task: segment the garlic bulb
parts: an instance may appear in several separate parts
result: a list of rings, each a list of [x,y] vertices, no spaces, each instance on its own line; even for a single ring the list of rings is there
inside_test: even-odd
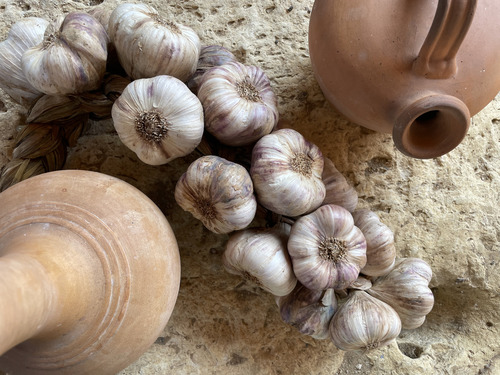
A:
[[[188,87],[196,94],[197,94],[201,80],[205,72],[213,67],[222,65],[231,62],[237,61],[235,56],[227,49],[222,46],[216,45],[209,45],[207,46],[202,46],[201,49],[198,62],[197,64],[197,68],[194,74],[187,83]]]
[[[0,43],[0,87],[17,102],[21,104],[29,104],[42,93],[33,87],[26,78],[22,70],[21,63],[21,57],[26,50],[42,42],[45,30],[49,23],[44,19],[33,17],[29,17],[15,23],[11,28],[6,39]]]
[[[247,227],[255,216],[257,205],[256,199],[253,193],[253,187],[251,179],[245,168],[235,163],[230,162],[217,156],[208,155],[195,160],[177,182],[175,190],[175,200],[184,210],[189,212],[196,218],[202,221],[205,227],[215,233],[227,233]]]
[[[337,300],[333,289],[328,289],[325,291],[313,291],[308,289],[298,282],[297,285],[291,293],[285,296],[277,298],[277,302],[283,321],[298,329],[302,333],[317,339],[327,339],[329,336],[329,327],[330,321],[337,309]]]
[[[304,139],[303,135],[292,129],[281,129],[261,138],[253,147],[250,173],[252,177],[259,202],[266,208],[278,214],[295,217],[317,209],[325,197],[325,186],[321,178],[323,170],[323,156],[318,147]]]
[[[168,75],[173,76],[184,82],[192,76],[196,69],[201,47],[198,35],[189,27],[163,19],[155,9],[145,4],[137,4],[125,3],[117,6],[113,11],[110,17],[108,27],[110,37],[116,48],[119,60],[124,69],[133,79],[150,78],[159,75]]]
[[[333,204],[341,206],[352,212],[354,211],[358,203],[358,195],[355,189],[348,183],[346,179],[336,168],[333,162],[328,158],[324,156],[324,168],[322,177],[326,190],[325,198],[322,205],[329,204]]]
[[[107,33],[108,33],[109,18],[113,10],[109,8],[101,5],[102,6],[96,6],[89,10],[88,13],[101,23]]]
[[[354,291],[349,294],[347,299],[339,308],[333,317],[330,323],[330,336],[333,342],[339,349],[347,351],[367,351],[390,344],[399,334],[401,330],[401,322],[399,317],[395,310],[387,304],[371,296],[363,291]]]
[[[354,226],[352,215],[345,209],[339,206],[325,204],[312,213],[300,218],[293,224],[288,243],[288,249],[297,279],[306,287],[313,290],[319,290],[331,288],[338,289],[344,289],[354,282],[358,277],[360,270],[366,263],[366,241],[360,230]]]
[[[111,112],[115,128],[121,140],[125,145],[136,153],[140,160],[151,165],[157,165],[164,164],[178,157],[187,155],[193,151],[200,142],[203,134],[203,109],[197,97],[178,79],[168,76],[158,76],[153,78],[136,80],[127,85],[122,94],[114,103]]]
[[[354,223],[362,231],[367,243],[367,249],[366,254],[367,258],[367,262],[361,271],[364,274],[370,276],[381,276],[386,274],[391,270],[394,265],[396,255],[396,251],[394,243],[394,235],[390,228],[383,224],[375,213],[367,209],[361,209],[353,212]]]
[[[424,323],[426,315],[432,310],[434,302],[434,296],[428,285],[432,277],[432,271],[429,265],[423,260],[416,258],[403,258],[397,260],[392,270],[387,275],[378,278],[373,281],[373,286],[367,292],[378,299],[388,304],[397,311],[401,319],[403,328],[406,329],[413,329],[419,327]]]
[[[286,249],[287,236],[281,231],[276,229],[252,228],[232,233],[229,239],[223,257],[224,268],[230,273],[240,275],[267,291],[276,296],[281,296],[289,294],[294,288],[297,281],[292,268],[291,262]]]
[[[251,144],[272,131],[278,120],[277,100],[271,88],[269,79],[260,68],[253,66],[246,66],[237,62],[231,62],[208,70],[203,76],[198,91],[198,96],[203,105],[205,113],[205,124],[206,130],[223,143],[232,146],[239,146]]]
[[[91,15],[81,12],[71,12],[63,19],[48,26],[45,32],[44,39],[42,43],[25,51],[22,57],[22,69],[28,81],[38,90],[49,95],[60,95],[75,94],[96,89],[100,86],[106,69],[108,35],[102,25]]]

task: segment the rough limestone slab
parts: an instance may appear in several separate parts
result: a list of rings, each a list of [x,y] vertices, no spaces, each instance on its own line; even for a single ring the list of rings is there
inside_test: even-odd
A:
[[[363,354],[343,353],[327,341],[318,341],[299,334],[280,320],[273,297],[222,270],[221,257],[227,237],[214,235],[178,207],[173,198],[174,183],[196,156],[192,155],[160,167],[146,166],[121,144],[110,121],[95,123],[70,152],[66,167],[94,170],[116,176],[138,187],[151,197],[166,214],[178,238],[182,262],[182,281],[178,301],[172,317],[160,338],[140,359],[119,374],[416,374],[500,374],[500,211],[498,207],[500,200],[500,96],[473,118],[469,133],[462,144],[447,155],[431,160],[409,159],[396,150],[389,135],[379,134],[350,123],[326,102],[312,74],[308,52],[307,31],[313,0],[282,1],[200,0],[174,1],[153,0],[144,2],[155,7],[166,17],[190,26],[198,32],[203,44],[220,44],[233,51],[242,62],[259,66],[266,71],[278,96],[281,116],[293,128],[318,145],[357,189],[361,206],[373,209],[394,232],[399,256],[422,258],[431,265],[434,275],[431,285],[435,295],[435,306],[424,325],[416,330],[403,331],[397,342],[388,347]],[[4,40],[10,26],[22,17],[33,16],[49,18],[73,10],[86,10],[102,1],[0,0],[0,35]],[[0,167],[10,159],[15,128],[25,119],[25,111],[0,91]],[[114,7],[118,1],[103,1],[103,6]]]

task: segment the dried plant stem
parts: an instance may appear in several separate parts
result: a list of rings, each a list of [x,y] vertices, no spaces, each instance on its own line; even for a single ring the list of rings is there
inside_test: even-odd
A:
[[[126,78],[115,75],[108,75],[104,81],[101,90],[85,93],[79,96],[58,97],[45,95],[39,98],[28,111],[28,124],[21,126],[16,137],[11,161],[2,168],[0,178],[0,192],[13,185],[32,176],[63,168],[66,157],[68,147],[73,147],[84,130],[87,126],[89,118],[98,120],[111,117],[111,108],[114,102],[120,95],[123,90],[130,81]]]

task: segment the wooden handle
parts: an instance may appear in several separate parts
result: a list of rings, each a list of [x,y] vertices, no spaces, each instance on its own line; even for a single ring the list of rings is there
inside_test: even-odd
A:
[[[451,77],[456,73],[457,69],[456,55],[462,42],[466,35],[472,22],[476,8],[477,0],[439,0],[436,13],[430,30],[423,44],[413,67],[415,72],[428,78],[437,79],[445,79]]]

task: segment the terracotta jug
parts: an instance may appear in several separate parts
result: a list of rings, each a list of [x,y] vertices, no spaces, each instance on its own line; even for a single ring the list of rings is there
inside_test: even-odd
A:
[[[0,373],[31,375],[56,374],[88,374],[113,375],[137,359],[155,341],[166,325],[176,302],[180,281],[180,258],[176,239],[168,222],[158,207],[138,189],[118,179],[95,172],[66,170],[43,174],[23,181],[5,190],[0,197]]]
[[[392,133],[395,146],[405,154],[417,158],[433,158],[449,152],[459,144],[467,133],[471,117],[482,109],[493,99],[500,89],[500,0],[315,0],[311,16],[309,30],[309,46],[313,71],[326,98],[338,110],[353,122],[376,131]]]

